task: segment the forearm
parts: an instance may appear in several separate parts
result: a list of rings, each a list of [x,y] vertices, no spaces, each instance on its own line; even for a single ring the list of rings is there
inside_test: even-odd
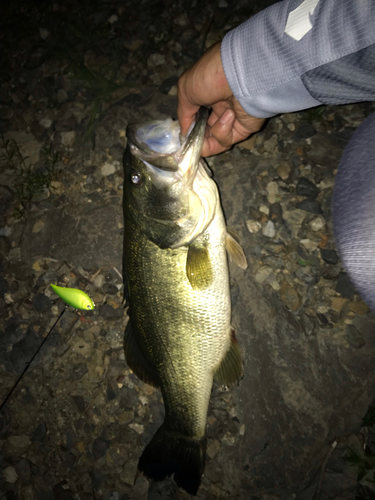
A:
[[[256,15],[226,35],[222,43],[221,52],[224,69],[230,87],[244,109],[250,114],[257,117],[270,117],[279,113],[296,111],[324,103],[337,104],[375,99],[375,2],[371,0],[326,0],[301,2],[301,0],[285,0],[274,5]],[[290,23],[290,13],[302,5],[309,7],[310,13],[301,14],[298,22]]]

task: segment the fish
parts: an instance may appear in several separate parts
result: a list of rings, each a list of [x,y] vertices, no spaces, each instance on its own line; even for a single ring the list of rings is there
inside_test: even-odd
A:
[[[205,467],[207,414],[214,377],[219,384],[230,386],[243,376],[243,362],[240,348],[231,324],[231,310],[227,251],[230,258],[245,270],[247,266],[246,257],[236,235],[226,227],[217,186],[201,156],[207,118],[210,111],[201,107],[197,113],[194,126],[186,138],[181,138],[179,122],[171,119],[128,125],[127,130],[127,145],[124,155],[124,245],[123,266],[126,282],[129,321],[125,329],[124,342],[125,357],[131,370],[144,382],[161,389],[165,410],[164,422],[144,450],[139,460],[138,471],[157,482],[171,475],[178,486],[193,495],[197,493]]]
[[[53,284],[50,285],[57,295],[64,300],[67,304],[72,306],[77,309],[90,310],[95,310],[95,305],[93,301],[90,296],[83,291],[79,289],[58,286]]]

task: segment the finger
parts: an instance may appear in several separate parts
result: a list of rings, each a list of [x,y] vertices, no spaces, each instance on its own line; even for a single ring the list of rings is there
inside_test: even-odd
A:
[[[215,155],[221,153],[230,149],[230,146],[227,147],[222,145],[217,141],[215,137],[209,137],[205,139],[202,150],[201,156],[203,157],[207,157]]]
[[[210,136],[212,136],[216,139],[218,143],[227,148],[233,144],[233,136],[235,117],[235,112],[231,109],[227,109],[222,115],[215,123],[210,129]]]

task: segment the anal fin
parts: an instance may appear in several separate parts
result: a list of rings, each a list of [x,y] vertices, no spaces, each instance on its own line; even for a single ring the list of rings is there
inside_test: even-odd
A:
[[[129,320],[125,329],[124,344],[125,355],[127,363],[133,372],[144,382],[154,387],[159,387],[160,385],[159,377],[155,369],[148,361],[145,357],[138,343],[132,327],[131,321]]]
[[[231,327],[231,343],[229,348],[226,354],[214,375],[215,381],[219,384],[223,385],[230,386],[242,378],[243,374],[243,361],[239,345],[235,335],[234,329]]]

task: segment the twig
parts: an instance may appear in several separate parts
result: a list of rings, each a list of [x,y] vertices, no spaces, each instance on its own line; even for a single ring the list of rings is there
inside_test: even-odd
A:
[[[326,466],[334,450],[337,446],[337,441],[334,441],[331,446],[322,464],[321,465],[318,480],[317,486],[312,500],[318,500],[320,499],[323,482],[324,479]]]

